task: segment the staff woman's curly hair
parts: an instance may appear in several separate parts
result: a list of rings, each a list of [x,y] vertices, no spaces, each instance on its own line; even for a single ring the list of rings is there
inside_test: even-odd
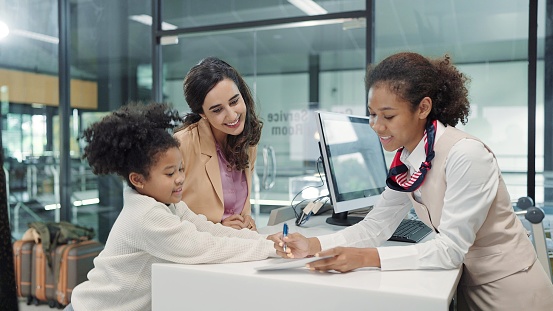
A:
[[[171,130],[182,121],[177,111],[164,104],[156,103],[146,104],[135,102],[122,107],[106,116],[101,120],[92,124],[83,132],[82,137],[87,144],[82,158],[88,160],[94,174],[100,175],[107,174],[116,174],[125,179],[130,187],[134,188],[129,179],[129,174],[134,171],[148,178],[150,169],[157,161],[160,155],[171,148],[179,148],[179,143],[168,130]]]
[[[414,110],[424,97],[430,97],[433,105],[427,120],[438,120],[446,125],[455,126],[459,122],[466,124],[470,109],[470,104],[466,85],[471,80],[452,64],[448,55],[438,59],[429,59],[416,53],[408,52],[402,52],[388,57],[375,66],[368,67],[365,79],[367,92],[372,86],[387,86],[391,92],[410,103]]]

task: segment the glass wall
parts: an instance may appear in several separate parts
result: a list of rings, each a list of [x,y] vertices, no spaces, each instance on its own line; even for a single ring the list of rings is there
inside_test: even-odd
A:
[[[178,37],[178,44],[163,45],[163,56],[164,98],[183,111],[190,111],[184,100],[182,86],[184,76],[191,67],[206,56],[216,56],[225,60],[238,69],[252,89],[258,105],[258,112],[264,124],[256,165],[257,183],[252,196],[257,206],[277,206],[290,204],[293,197],[305,186],[315,184],[322,190],[321,178],[317,176],[317,163],[319,156],[314,118],[314,110],[327,110],[365,115],[366,103],[363,81],[366,62],[366,18],[351,19],[337,16],[331,20],[313,21],[309,23],[289,23],[280,19],[273,24],[242,28],[240,24],[229,24],[214,32],[196,31]],[[221,19],[218,10],[210,10],[208,5],[203,7],[204,11],[193,10],[196,14],[192,17],[184,9],[177,19],[173,1],[164,1],[164,11],[175,25],[189,25],[194,21],[235,23],[251,17],[262,18],[289,17],[288,11],[306,17],[306,13],[286,1],[261,1],[255,5],[240,5],[241,1],[233,2],[236,6]],[[328,1],[322,5],[330,11],[337,12],[349,9],[364,9],[364,1]],[[184,7],[198,7],[188,0]]]
[[[301,129],[313,129],[309,112],[316,108],[365,115],[365,92],[362,84],[365,66],[366,20],[362,18],[324,26],[294,27],[284,24],[271,25],[273,29],[243,28],[242,22],[266,18],[281,18],[291,15],[281,15],[294,7],[287,3],[240,7],[240,1],[213,8],[179,2],[181,14],[173,1],[164,1],[164,19],[184,28],[178,45],[164,47],[164,90],[168,100],[183,110],[187,109],[182,94],[182,79],[189,68],[205,56],[214,55],[226,59],[243,73],[255,90],[261,115],[265,122],[261,146],[271,145],[276,152],[277,178],[272,190],[261,190],[262,198],[270,198],[279,203],[296,195],[293,185],[297,178],[313,173],[318,152],[311,133]],[[391,54],[401,51],[412,51],[433,57],[450,55],[454,63],[472,79],[469,87],[472,111],[467,125],[459,127],[481,138],[494,150],[513,199],[527,195],[528,147],[528,59],[529,1],[472,1],[405,0],[385,1],[374,1],[374,44],[371,48],[376,62]],[[538,85],[536,135],[536,202],[544,202],[543,161],[543,67],[537,71]],[[365,9],[363,3],[345,5],[336,11],[336,1],[316,1],[329,12]],[[540,4],[539,21],[545,21],[544,1]],[[538,45],[543,46],[544,28],[538,34]],[[262,163],[257,162],[258,175],[266,171]],[[542,49],[537,57],[542,65],[543,53]],[[212,32],[208,31],[210,26],[218,29]],[[310,84],[314,76],[318,84]],[[388,160],[394,155],[386,153]],[[229,14],[221,14],[224,8]]]
[[[78,134],[85,128],[108,113],[131,101],[148,101],[151,97],[151,70],[142,70],[151,67],[151,17],[151,1],[145,0],[113,1],[107,0],[93,1],[79,0],[72,4],[71,24],[73,29],[72,36],[71,76],[81,75],[96,84],[97,107],[93,109],[81,110],[77,119],[79,123],[77,127]],[[98,237],[100,241],[105,241],[112,226],[123,205],[122,198],[124,183],[120,178],[114,175],[97,177],[92,174],[86,162],[80,160],[80,151],[74,159],[78,168],[79,181],[73,185],[74,206],[72,212],[72,222],[85,223],[98,228]],[[82,148],[82,144],[77,145]]]
[[[549,214],[553,214],[553,88],[549,87],[553,82],[553,0],[538,1],[538,47],[537,80],[536,135],[536,168],[538,180],[536,190],[543,189],[544,193],[543,204],[545,212]],[[542,162],[538,155],[543,155],[543,162]],[[541,202],[538,197],[537,202],[541,204]]]
[[[515,199],[526,194],[527,150],[528,82],[528,2],[512,0],[508,1],[420,1],[376,1],[375,33],[376,61],[392,53],[405,50],[417,52],[427,56],[438,57],[448,54],[459,69],[470,77],[471,81],[469,89],[471,104],[471,114],[466,126],[457,126],[482,139],[494,151],[511,195]],[[543,201],[543,191],[537,195],[539,201]]]
[[[179,28],[187,28],[189,29],[198,27],[227,24],[242,23],[274,19],[280,19],[298,17],[304,17],[307,15],[321,15],[351,11],[365,10],[365,1],[361,0],[335,1],[337,0],[325,1],[310,1],[260,0],[253,1],[249,0],[215,1],[204,2],[188,0],[185,1],[165,0],[162,3],[162,11],[163,21],[173,25]]]
[[[471,78],[470,91],[472,110],[468,124],[462,128],[484,140],[496,154],[513,199],[527,194],[528,162],[536,169],[535,201],[553,214],[553,188],[550,175],[553,167],[552,132],[553,104],[550,90],[553,53],[550,23],[553,5],[551,0],[538,0],[536,124],[527,124],[533,106],[529,100],[529,0],[451,1],[429,0],[316,0],[318,7],[313,12],[284,0],[236,1],[124,0],[70,1],[70,41],[71,113],[69,123],[72,190],[72,221],[98,228],[100,240],[105,238],[122,205],[122,181],[113,176],[96,177],[80,158],[82,146],[76,139],[83,128],[127,102],[137,100],[148,100],[158,91],[180,111],[189,111],[182,92],[182,81],[188,70],[205,56],[219,56],[240,70],[253,91],[264,126],[256,166],[257,180],[253,199],[259,213],[287,203],[306,186],[313,185],[319,192],[305,195],[317,196],[323,188],[317,175],[319,152],[314,133],[313,111],[323,110],[366,115],[366,97],[363,81],[368,58],[376,62],[397,51],[413,51],[434,57],[450,55],[454,63]],[[30,219],[59,219],[59,168],[60,132],[58,82],[58,0],[0,0],[0,106],[5,168],[8,173],[12,217],[18,220],[14,236],[20,234]],[[162,24],[161,39],[161,72],[152,72],[152,2],[160,3]],[[535,129],[535,158],[528,161],[529,135]],[[158,76],[162,79],[162,90],[157,90]],[[393,155],[385,153],[389,162]]]
[[[58,203],[60,196],[56,197],[56,164],[57,160],[52,133],[52,129],[58,125],[54,117],[57,113],[58,99],[57,79],[58,71],[58,21],[57,0],[37,1],[18,1],[2,0],[0,4],[0,101],[4,168],[7,177],[12,229],[16,237],[26,229],[28,221],[43,219],[52,221],[59,217],[59,212],[45,210],[44,206]]]
[[[14,237],[18,238],[27,227],[27,222],[35,220],[60,220],[60,168],[61,124],[59,116],[58,52],[60,47],[58,19],[58,0],[38,1],[0,0],[0,29],[8,29],[7,34],[0,41],[0,95],[2,118],[2,132],[5,168],[8,173],[12,221]],[[77,139],[83,128],[130,100],[149,100],[151,96],[151,69],[144,72],[141,68],[151,68],[151,21],[139,18],[144,15],[151,15],[151,2],[147,0],[139,1],[78,1],[69,1],[69,47],[71,93],[68,137],[71,161],[69,175],[71,183],[71,221],[97,229],[97,237],[104,241],[115,218],[122,206],[122,184],[118,177],[110,176],[98,178],[93,175],[87,163],[80,158],[82,145]]]

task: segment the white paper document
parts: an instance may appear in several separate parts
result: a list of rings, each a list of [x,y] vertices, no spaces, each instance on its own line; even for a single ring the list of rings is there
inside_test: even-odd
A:
[[[255,267],[255,270],[260,271],[270,270],[289,269],[300,268],[305,267],[306,264],[315,261],[330,257],[307,257],[309,258],[291,259],[281,258],[270,261],[267,265],[259,266]]]

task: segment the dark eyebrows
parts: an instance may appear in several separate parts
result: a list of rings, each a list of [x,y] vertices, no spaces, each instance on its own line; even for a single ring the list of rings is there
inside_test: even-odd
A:
[[[214,105],[210,107],[209,108],[210,111],[215,109],[219,107],[220,105],[221,107],[221,104],[218,104]]]
[[[234,96],[229,99],[229,103],[230,102],[239,97],[240,94],[235,94]]]
[[[239,94],[240,93],[236,94],[229,99],[229,102],[231,102],[238,98],[241,95]],[[214,105],[208,108],[210,109],[208,110],[212,110],[217,108],[223,104],[217,104],[215,105]]]
[[[178,170],[178,166],[172,165],[167,165],[163,170],[165,171],[170,170],[174,170],[175,168],[176,166]]]
[[[380,108],[379,111],[391,111],[396,110],[396,108],[390,107],[382,107],[384,108]],[[370,111],[374,111],[376,109],[374,109],[369,106],[368,108]]]

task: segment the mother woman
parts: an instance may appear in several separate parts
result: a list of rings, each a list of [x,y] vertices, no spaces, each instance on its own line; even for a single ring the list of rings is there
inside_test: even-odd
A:
[[[248,86],[234,67],[216,57],[207,57],[190,69],[184,80],[184,96],[192,112],[186,115],[183,126],[173,134],[180,141],[185,177],[183,199],[194,213],[205,215],[208,220],[238,229],[246,228],[256,230],[255,222],[251,216],[250,193],[258,143],[261,135],[262,123],[256,115],[254,101]]]

